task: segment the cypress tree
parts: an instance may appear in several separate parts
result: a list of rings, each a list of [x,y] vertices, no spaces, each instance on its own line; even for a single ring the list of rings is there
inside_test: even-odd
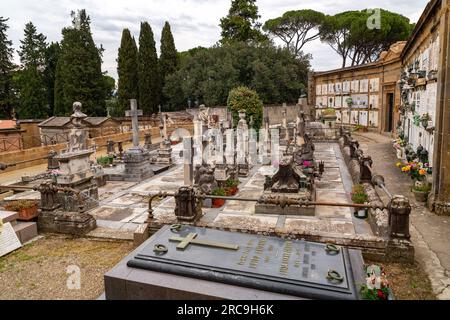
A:
[[[6,23],[9,20],[0,16],[0,117],[10,119],[11,115],[13,100],[14,96],[12,88],[12,73],[14,68],[14,64],[12,62],[13,54],[12,41],[8,39],[6,32],[9,27]]]
[[[161,84],[164,88],[166,77],[172,74],[177,70],[179,63],[178,58],[178,54],[175,45],[174,40],[169,22],[166,21],[162,31],[161,40],[161,52],[159,64],[160,68],[161,76]],[[165,103],[169,100],[163,96],[163,102]]]
[[[124,29],[122,34],[121,45],[119,49],[117,63],[118,61],[118,88],[119,110],[123,115],[125,110],[129,110],[129,99],[138,99],[138,52],[135,40],[128,29]]]
[[[41,119],[46,118],[49,114],[49,107],[47,99],[47,90],[44,78],[46,42],[46,38],[43,34],[39,33],[33,23],[30,22],[26,24],[24,32],[24,38],[21,42],[19,53],[22,66],[22,70],[19,72],[18,79],[20,94],[18,113],[20,118],[25,119]]]
[[[140,107],[146,115],[158,112],[158,106],[160,102],[161,88],[157,53],[154,39],[154,35],[150,26],[147,22],[142,22],[141,27],[139,41],[138,66],[139,92],[139,103]]]
[[[101,57],[103,50],[101,47],[97,48],[93,40],[90,25],[90,19],[85,10],[81,10],[76,14],[72,11],[72,27],[64,28],[62,32],[63,38],[61,42],[61,50],[56,69],[55,92],[55,115],[70,115],[72,112],[72,103],[79,100],[83,105],[83,112],[92,116],[97,116],[106,115],[104,82],[101,67],[102,60]]]
[[[54,102],[55,98],[55,82],[57,62],[58,62],[60,51],[60,47],[58,42],[52,43],[47,47],[45,54],[45,62],[46,64],[44,74],[44,79],[47,89],[47,101],[50,111],[49,116],[52,116],[54,111],[55,106]]]

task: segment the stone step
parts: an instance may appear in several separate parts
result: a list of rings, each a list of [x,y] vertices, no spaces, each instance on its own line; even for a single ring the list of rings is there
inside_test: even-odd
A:
[[[0,210],[0,220],[2,220],[4,224],[5,223],[11,222],[12,224],[19,218],[19,214],[17,212]]]
[[[32,239],[38,236],[37,225],[35,222],[18,222],[17,224],[13,226],[15,232],[22,244],[23,244]]]

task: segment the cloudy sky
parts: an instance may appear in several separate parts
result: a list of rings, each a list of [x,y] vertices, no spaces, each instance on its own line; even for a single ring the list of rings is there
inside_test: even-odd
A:
[[[32,21],[37,27],[39,32],[44,33],[49,41],[61,41],[61,29],[71,24],[70,10],[87,9],[92,21],[92,32],[97,45],[102,44],[105,48],[103,69],[116,78],[116,61],[122,29],[127,27],[138,39],[140,21],[149,21],[155,34],[158,51],[160,35],[164,21],[170,21],[177,49],[182,51],[199,46],[211,46],[219,40],[220,36],[219,19],[227,14],[231,0],[0,0],[0,16],[10,18],[8,34],[16,49],[18,49],[24,26],[28,21]],[[288,10],[305,9],[313,9],[329,14],[334,14],[341,11],[379,7],[405,15],[416,23],[426,5],[429,0],[283,0],[258,0],[257,4],[261,15],[261,22],[279,16]],[[341,59],[326,45],[316,41],[305,48],[305,52],[313,54],[312,66],[316,70],[324,70],[340,67]]]

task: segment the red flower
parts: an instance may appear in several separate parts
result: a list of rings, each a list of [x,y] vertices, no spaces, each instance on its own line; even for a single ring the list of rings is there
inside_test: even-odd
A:
[[[378,298],[383,299],[381,300],[385,300],[385,296],[382,290],[378,290],[377,294]]]

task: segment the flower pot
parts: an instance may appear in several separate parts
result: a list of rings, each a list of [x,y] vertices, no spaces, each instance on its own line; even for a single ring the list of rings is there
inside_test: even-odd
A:
[[[35,206],[28,208],[22,209],[18,211],[19,216],[18,220],[27,221],[31,220],[37,217],[38,215],[38,207],[36,204]]]
[[[366,208],[360,208],[355,210],[355,217],[361,219],[366,219],[368,215],[368,209]]]
[[[412,189],[412,191],[417,202],[421,202],[423,203],[427,202],[428,196],[429,195],[429,191],[418,191],[414,189]]]
[[[225,203],[225,199],[213,199],[213,200],[212,204],[213,208],[218,208],[222,207]]]

